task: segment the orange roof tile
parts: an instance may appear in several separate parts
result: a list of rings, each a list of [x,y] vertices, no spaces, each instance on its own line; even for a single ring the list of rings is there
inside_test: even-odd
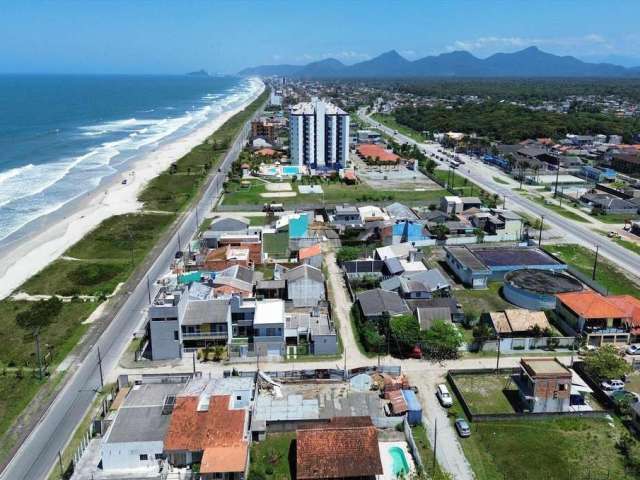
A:
[[[320,244],[316,244],[309,247],[306,247],[299,250],[298,256],[299,260],[301,260],[315,256],[321,254],[321,246]]]
[[[206,452],[211,450],[207,455],[207,468],[215,469],[225,467],[236,468],[243,457],[246,461],[247,443],[244,438],[245,430],[246,411],[242,409],[231,409],[231,395],[210,396],[208,410],[198,411],[199,396],[182,396],[177,398],[168,428],[164,440],[164,451],[169,452]],[[225,457],[217,456],[221,451],[216,448],[224,448]],[[227,470],[232,472],[244,471],[244,464],[240,470]],[[220,471],[212,469],[212,474]]]
[[[201,462],[200,473],[217,473],[240,472],[244,472],[247,463],[248,449],[248,444],[245,443],[227,447],[210,447],[205,449]]]
[[[586,291],[564,293],[555,295],[558,299],[563,304],[581,317],[586,319],[619,318],[624,318],[627,316],[623,310],[613,303],[606,297],[596,292],[585,290]]]
[[[388,162],[395,162],[401,158],[394,153],[381,147],[380,145],[372,144],[360,144],[357,148],[358,154],[366,158],[374,159],[377,157],[379,161]]]
[[[255,153],[258,155],[265,156],[272,156],[276,154],[277,153],[276,150],[269,148],[263,148],[259,150],[258,149]]]
[[[630,295],[619,295],[617,296],[612,296],[608,297],[609,301],[625,312],[625,316],[628,317],[627,323],[632,327],[640,328],[640,299],[637,298]]]

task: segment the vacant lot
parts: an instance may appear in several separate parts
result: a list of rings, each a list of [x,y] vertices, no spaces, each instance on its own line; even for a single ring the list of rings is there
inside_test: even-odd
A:
[[[281,258],[286,258],[289,254],[288,243],[289,245],[289,237],[287,232],[283,232],[279,233],[265,233],[263,236],[263,248],[265,252],[269,254],[270,257]]]
[[[473,423],[471,437],[461,440],[463,449],[478,479],[491,480],[517,479],[522,480],[552,479],[557,480],[621,479],[629,480],[637,477],[625,472],[623,459],[616,447],[616,442],[625,431],[623,426],[605,419],[585,418],[564,418],[550,420],[514,421]]]
[[[515,413],[515,410],[511,402],[517,403],[517,388],[511,380],[510,375],[504,374],[483,374],[481,375],[455,375],[454,380],[459,389],[464,397],[467,404],[473,414]]]
[[[596,281],[606,288],[613,295],[628,294],[636,296],[640,296],[640,288],[618,268],[600,256],[598,260],[598,264],[596,272]],[[584,247],[572,244],[566,245],[554,245],[545,247],[549,252],[557,256],[566,263],[573,266],[586,275],[591,277],[595,258],[595,253]]]
[[[453,293],[463,307],[465,313],[469,313],[477,317],[482,313],[487,312],[503,310],[509,308],[515,308],[512,304],[506,301],[501,295],[502,283],[498,282],[490,282],[487,289],[477,290],[470,289],[456,290]]]
[[[251,461],[248,480],[260,480],[265,479],[284,480],[294,478],[291,473],[295,466],[295,453],[294,448],[295,436],[295,432],[290,433],[274,434],[269,434],[266,439],[260,442],[254,442],[251,447],[250,455]]]

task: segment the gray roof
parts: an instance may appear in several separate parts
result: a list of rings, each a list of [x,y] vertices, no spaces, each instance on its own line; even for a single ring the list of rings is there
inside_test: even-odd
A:
[[[220,277],[228,277],[235,278],[248,283],[253,283],[255,276],[255,272],[252,270],[246,267],[238,265],[235,265],[219,272],[217,276]]]
[[[387,213],[394,219],[402,219],[415,220],[419,218],[410,208],[403,204],[396,202],[387,206],[386,209]]]
[[[398,258],[387,258],[384,262],[389,272],[393,275],[399,274],[400,273],[404,271],[404,269]]]
[[[425,212],[420,215],[420,219],[426,220],[429,222],[434,222],[438,220],[445,221],[449,218],[448,214],[439,210],[435,210],[431,211]]]
[[[192,300],[188,303],[182,323],[184,325],[199,325],[207,323],[226,323],[227,319],[228,311],[230,307],[228,299],[212,299],[208,300]]]
[[[467,247],[461,246],[448,246],[444,249],[459,262],[463,267],[473,271],[490,273],[490,272],[486,265],[473,254]]]
[[[385,311],[391,315],[395,315],[409,313],[409,309],[403,299],[397,293],[384,290],[379,288],[360,293],[357,297],[359,303],[362,311],[365,316],[381,316]]]
[[[416,272],[411,274],[405,275],[406,277],[420,282],[432,291],[444,288],[450,287],[449,281],[444,276],[438,269],[432,269],[424,271]]]
[[[418,308],[447,307],[452,314],[462,313],[462,309],[458,307],[458,300],[454,297],[437,297],[430,299],[410,299],[406,301],[407,304],[411,310],[415,312]]]
[[[287,271],[282,274],[282,278],[290,282],[295,282],[295,281],[307,278],[319,282],[324,282],[324,277],[321,270],[308,264],[304,264],[297,267],[295,267]]]
[[[430,328],[436,320],[451,321],[451,310],[447,307],[419,307],[416,311],[416,315],[418,319],[420,326],[421,330],[426,330]]]
[[[245,218],[240,218],[220,217],[216,218],[212,221],[208,230],[221,232],[219,231],[230,232],[245,231],[250,224],[249,220]]]
[[[284,289],[286,284],[285,280],[262,280],[257,282],[256,286],[256,290],[275,289]]]

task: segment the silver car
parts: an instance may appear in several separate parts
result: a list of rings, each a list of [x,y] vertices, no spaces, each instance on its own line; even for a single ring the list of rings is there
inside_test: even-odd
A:
[[[459,435],[464,438],[468,437],[471,435],[471,431],[469,423],[463,418],[458,418],[455,422],[455,427]]]

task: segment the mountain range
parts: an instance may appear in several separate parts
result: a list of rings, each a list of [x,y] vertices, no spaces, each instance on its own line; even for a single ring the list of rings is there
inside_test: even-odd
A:
[[[287,64],[258,66],[244,69],[238,74],[245,76],[282,76],[302,78],[396,78],[423,77],[640,77],[640,67],[628,68],[608,63],[589,63],[572,56],[560,56],[545,52],[534,46],[512,53],[497,53],[484,59],[479,58],[466,51],[456,51],[433,56],[429,56],[413,61],[407,60],[394,50],[386,52],[372,59],[347,66],[333,57],[303,65],[293,65]]]

